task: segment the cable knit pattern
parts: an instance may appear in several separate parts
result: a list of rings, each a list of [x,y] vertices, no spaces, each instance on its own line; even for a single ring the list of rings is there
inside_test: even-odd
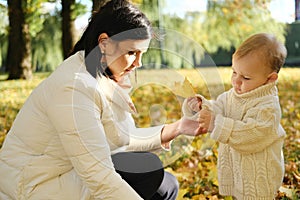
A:
[[[239,200],[269,200],[273,199],[282,182],[284,174],[284,162],[282,149],[285,132],[280,124],[281,110],[277,93],[276,83],[269,83],[251,91],[243,94],[238,94],[232,89],[220,95],[216,101],[210,101],[211,105],[210,109],[213,110],[216,116],[215,121],[215,127],[210,136],[219,142],[218,174],[220,195],[233,196]]]

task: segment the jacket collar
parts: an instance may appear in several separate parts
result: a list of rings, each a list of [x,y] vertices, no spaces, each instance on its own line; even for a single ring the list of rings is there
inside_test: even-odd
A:
[[[137,113],[136,109],[129,95],[129,91],[130,92],[132,87],[131,85],[129,76],[125,76],[123,82],[122,80],[122,85],[121,85],[117,83],[113,80],[104,76],[98,77],[98,81],[100,86],[100,90],[102,90],[109,101],[114,103],[116,104],[125,110],[133,114]]]
[[[97,79],[100,87],[101,92],[102,90],[104,94],[108,100],[108,101],[112,102],[116,104],[125,110],[133,114],[137,114],[136,108],[135,107],[129,95],[130,90],[131,91],[132,87],[129,75],[125,76],[121,82],[117,83],[111,79],[104,76],[99,77],[98,75]],[[83,51],[79,51],[78,53],[80,58],[84,64],[84,62],[85,52]]]

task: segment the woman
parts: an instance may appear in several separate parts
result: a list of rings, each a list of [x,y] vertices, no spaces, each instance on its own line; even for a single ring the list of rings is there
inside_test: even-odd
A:
[[[148,151],[169,148],[170,141],[181,134],[197,135],[199,123],[183,119],[169,125],[140,129],[136,128],[131,114],[135,112],[135,108],[128,94],[128,90],[131,87],[128,76],[133,70],[141,66],[142,55],[147,49],[152,35],[149,21],[140,11],[125,0],[112,0],[102,7],[92,17],[86,30],[79,41],[75,46],[71,56],[67,59],[45,80],[34,90],[18,114],[12,127],[6,138],[0,154],[0,199],[56,199],[71,200],[96,199],[131,199],[176,199],[178,184],[174,176],[164,171],[160,161],[156,156]]]

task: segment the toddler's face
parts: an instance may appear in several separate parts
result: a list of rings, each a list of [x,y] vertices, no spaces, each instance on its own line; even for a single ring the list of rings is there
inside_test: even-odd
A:
[[[245,57],[237,58],[233,57],[232,62],[232,71],[233,69],[231,80],[232,85],[235,90],[238,94],[242,94],[248,92],[261,86],[269,82],[270,82],[270,77],[274,72],[262,61],[266,58],[263,58],[258,55],[261,55],[256,53],[252,53],[250,54],[243,56]]]

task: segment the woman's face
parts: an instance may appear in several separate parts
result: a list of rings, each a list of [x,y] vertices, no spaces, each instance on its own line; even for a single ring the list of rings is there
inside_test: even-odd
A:
[[[118,82],[125,76],[123,75],[127,75],[137,68],[142,66],[142,61],[141,63],[143,53],[147,51],[148,47],[149,47],[150,39],[145,39],[147,40],[134,40],[116,41],[110,40],[108,41],[105,49],[105,53],[107,64],[114,77],[114,81]]]

